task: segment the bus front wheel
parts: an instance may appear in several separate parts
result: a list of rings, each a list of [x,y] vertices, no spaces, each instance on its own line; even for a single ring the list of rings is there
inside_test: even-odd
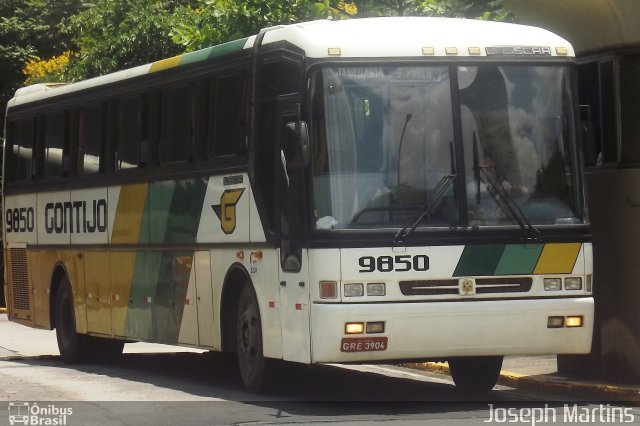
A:
[[[495,386],[498,380],[503,360],[503,356],[478,356],[476,357],[465,357],[453,358],[448,361],[450,372],[457,389],[463,392],[474,394],[488,392]]]
[[[257,299],[254,291],[250,283],[245,283],[242,290],[239,298],[236,325],[236,347],[238,366],[241,378],[246,389],[251,392],[256,393],[266,390],[269,381],[270,373],[267,367],[267,361],[263,355],[263,351],[261,321]]]

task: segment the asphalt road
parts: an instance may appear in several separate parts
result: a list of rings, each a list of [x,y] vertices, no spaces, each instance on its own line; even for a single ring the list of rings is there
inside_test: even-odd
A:
[[[532,424],[526,417],[527,409],[547,407],[556,413],[556,424],[566,424],[563,414],[567,396],[526,394],[509,388],[499,387],[486,396],[474,399],[458,394],[448,377],[390,366],[337,367],[333,366],[308,367],[290,366],[282,371],[279,382],[270,394],[257,396],[245,392],[240,384],[234,364],[218,354],[200,353],[175,353],[146,354],[128,353],[119,363],[112,365],[65,366],[57,356],[30,357],[0,360],[0,401],[0,424],[8,424],[8,402],[13,401],[37,402],[40,408],[72,409],[72,414],[65,419],[67,425],[190,425],[319,424],[379,425],[383,423],[411,424],[482,425],[491,417],[490,406],[524,410],[523,424]],[[636,423],[640,423],[640,410],[634,407],[632,414]],[[579,403],[579,408],[601,406]],[[588,424],[611,424],[612,421],[596,422]]]
[[[640,408],[621,407],[632,412],[614,411],[605,405],[572,401],[572,396],[527,392],[499,386],[487,395],[474,398],[459,394],[448,376],[388,365],[306,367],[292,364],[278,370],[276,387],[267,395],[255,395],[245,392],[240,382],[234,362],[218,354],[198,351],[184,352],[179,348],[141,343],[127,344],[121,362],[109,365],[94,364],[66,366],[56,354],[54,332],[27,328],[8,322],[3,314],[0,318],[0,425],[10,424],[10,415],[24,414],[27,408],[38,414],[31,424],[100,425],[211,425],[304,424],[318,425],[347,424],[351,426],[384,424],[479,425],[502,423],[535,425],[579,423],[600,424],[624,423],[624,419],[640,424]],[[577,415],[584,409],[596,414],[584,417],[580,423]],[[547,411],[539,422],[531,413],[541,414],[544,407]],[[566,419],[565,403],[569,404],[570,418]],[[507,416],[507,409],[515,410],[516,417]]]

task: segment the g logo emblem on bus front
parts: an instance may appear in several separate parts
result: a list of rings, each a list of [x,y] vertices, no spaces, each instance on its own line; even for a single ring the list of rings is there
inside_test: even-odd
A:
[[[463,296],[475,295],[476,294],[476,290],[474,280],[472,279],[466,278],[462,278],[464,279],[459,280],[459,294]]]
[[[221,196],[219,205],[211,205],[215,213],[220,220],[222,231],[226,234],[232,234],[236,227],[236,206],[240,199],[245,189],[243,187],[238,189],[229,189],[224,191]]]

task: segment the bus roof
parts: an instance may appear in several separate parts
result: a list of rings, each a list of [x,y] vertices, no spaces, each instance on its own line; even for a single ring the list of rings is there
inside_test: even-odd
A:
[[[379,17],[336,21],[322,20],[280,26],[264,29],[263,45],[286,40],[304,50],[307,57],[316,58],[339,57],[348,58],[403,57],[474,57],[487,56],[487,47],[548,47],[550,56],[574,57],[574,51],[570,43],[549,31],[540,28],[506,23],[450,18],[408,17]],[[115,82],[184,65],[203,61],[253,47],[256,35],[132,68],[66,85],[35,85],[36,87],[19,89],[9,102],[8,108],[22,104]],[[510,51],[511,56],[521,55]]]

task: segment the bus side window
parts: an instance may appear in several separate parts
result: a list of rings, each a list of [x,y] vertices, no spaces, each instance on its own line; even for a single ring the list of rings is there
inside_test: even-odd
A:
[[[6,148],[8,156],[5,164],[6,170],[6,174],[5,178],[10,182],[15,181],[26,181],[32,179],[32,166],[33,162],[32,158],[35,133],[34,124],[34,120],[30,119],[17,122],[12,122],[8,125],[10,148]]]
[[[65,145],[66,122],[67,114],[62,112],[45,115],[44,153],[44,177],[62,177],[64,173],[68,172],[68,153]]]
[[[191,87],[186,85],[173,88],[167,90],[166,103],[166,115],[165,124],[163,161],[169,163],[192,161],[193,157],[192,153],[193,119],[193,99]]]
[[[122,99],[119,103],[117,124],[118,122],[117,141],[115,152],[116,170],[136,168],[140,165],[141,159],[140,152],[140,148],[142,136],[142,98],[139,96]]]
[[[103,136],[104,134],[103,109],[103,105],[94,105],[80,109],[78,123],[78,149],[77,166],[78,174],[95,174],[102,170],[102,164],[101,160]]]
[[[213,123],[213,128],[208,138],[208,158],[232,155],[244,155],[246,151],[247,117],[248,80],[245,73],[239,73],[218,78],[211,86],[210,107],[210,123]]]

